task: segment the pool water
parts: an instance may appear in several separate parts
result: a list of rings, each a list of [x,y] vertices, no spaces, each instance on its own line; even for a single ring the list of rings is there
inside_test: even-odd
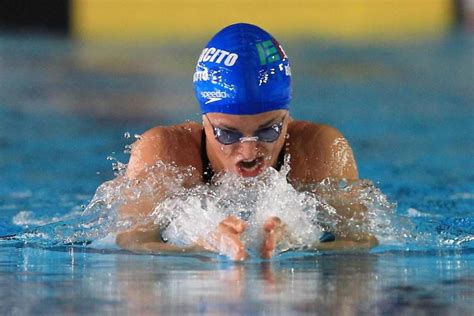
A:
[[[62,244],[0,243],[0,314],[114,314],[118,313],[237,314],[428,314],[471,315],[474,310],[474,34],[453,32],[436,38],[398,43],[338,43],[308,39],[280,39],[292,61],[294,83],[293,118],[331,124],[342,131],[354,149],[361,178],[372,180],[396,207],[393,216],[408,225],[415,239],[401,244],[383,243],[368,253],[318,253],[283,254],[271,262],[232,263],[220,257],[204,255],[170,256],[137,255],[109,248],[73,247]],[[0,235],[20,234],[47,225],[54,232],[56,222],[69,223],[78,219],[101,183],[114,178],[113,162],[127,162],[125,146],[133,142],[134,136],[155,125],[179,123],[186,119],[200,120],[192,93],[191,74],[202,43],[178,43],[165,46],[80,42],[57,38],[4,35],[0,36]]]

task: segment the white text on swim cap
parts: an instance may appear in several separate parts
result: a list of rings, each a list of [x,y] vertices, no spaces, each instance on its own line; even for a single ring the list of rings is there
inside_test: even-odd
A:
[[[209,79],[209,73],[207,68],[202,69],[204,70],[197,70],[194,74],[193,78],[193,82],[202,81],[208,81]]]
[[[214,102],[219,101],[228,97],[227,93],[223,91],[202,91],[200,93],[202,97],[208,99],[205,103],[206,104]]]
[[[291,70],[290,65],[287,65],[279,64],[279,67],[280,71],[285,71],[285,75],[287,76],[291,76]]]
[[[224,65],[229,66],[233,66],[236,62],[238,58],[238,54],[228,52],[228,51],[223,50],[214,48],[215,47],[211,47],[209,48],[205,48],[202,52],[199,58],[198,62],[213,62],[217,64],[219,64],[223,61],[224,61]]]

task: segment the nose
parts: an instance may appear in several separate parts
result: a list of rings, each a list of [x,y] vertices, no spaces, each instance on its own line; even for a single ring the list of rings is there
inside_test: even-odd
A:
[[[252,141],[244,141],[246,142],[241,142],[239,145],[239,152],[243,159],[247,160],[251,160],[256,158],[259,150],[258,147],[258,142]]]

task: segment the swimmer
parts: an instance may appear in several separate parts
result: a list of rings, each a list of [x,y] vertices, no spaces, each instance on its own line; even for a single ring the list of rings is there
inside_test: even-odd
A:
[[[267,32],[254,25],[239,23],[224,28],[211,39],[198,58],[193,80],[195,93],[202,115],[202,124],[191,122],[165,127],[159,126],[145,132],[133,146],[126,173],[127,178],[139,180],[146,177],[148,168],[160,161],[182,167],[192,167],[192,176],[184,182],[184,186],[191,187],[204,183],[211,183],[216,173],[231,172],[241,177],[256,177],[268,168],[280,169],[285,162],[284,157],[288,154],[290,169],[287,180],[296,187],[306,184],[317,183],[326,178],[356,180],[358,173],[352,150],[344,136],[336,129],[327,125],[293,120],[289,111],[291,96],[291,70],[288,57],[279,42]],[[223,254],[234,260],[245,260],[248,255],[241,238],[246,228],[245,221],[231,215],[222,221],[207,240],[199,240],[193,247],[183,248],[163,242],[159,229],[152,224],[134,227],[117,235],[117,245],[130,251],[156,253],[170,251],[206,250]],[[374,246],[377,242],[373,236],[353,236],[349,234],[325,234],[317,249],[366,248]],[[284,235],[286,225],[277,217],[271,217],[262,226],[265,238],[260,251],[261,258],[270,259]],[[159,195],[144,197],[137,203],[124,206],[121,211],[123,216],[130,217],[147,215],[153,211],[153,206],[165,197],[167,188],[161,188]],[[364,207],[339,205],[336,210],[351,220],[364,212]]]

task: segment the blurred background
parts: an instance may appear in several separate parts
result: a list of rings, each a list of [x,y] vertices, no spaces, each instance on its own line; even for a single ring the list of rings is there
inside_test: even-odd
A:
[[[192,84],[195,63],[208,39],[223,27],[234,22],[255,23],[270,32],[281,42],[291,61],[294,89],[291,109],[293,118],[330,124],[342,131],[354,149],[361,178],[373,180],[391,202],[396,202],[400,223],[410,222],[420,248],[437,249],[436,239],[461,248],[445,259],[435,256],[446,252],[387,251],[387,256],[321,256],[300,262],[232,266],[199,259],[179,262],[167,257],[101,255],[67,248],[64,252],[35,248],[0,247],[0,314],[13,314],[112,314],[160,311],[171,313],[259,314],[309,313],[354,315],[375,313],[382,314],[473,314],[474,151],[474,0],[101,0],[0,0],[0,236],[13,234],[45,224],[79,217],[100,184],[113,178],[121,162],[128,162],[128,147],[140,133],[154,126],[178,123],[186,119],[201,120]],[[88,216],[81,219],[81,230],[104,224],[102,220],[90,222]],[[376,220],[385,228],[392,220],[383,213]],[[63,237],[64,224],[48,227]],[[161,291],[170,283],[170,291]]]
[[[328,95],[323,89],[311,89],[312,83],[307,81],[308,70],[318,72],[316,80],[357,76],[363,79],[373,75],[382,75],[391,69],[376,69],[381,64],[373,61],[362,51],[364,47],[387,48],[381,54],[395,52],[401,45],[412,46],[435,39],[443,38],[459,29],[470,30],[474,28],[474,0],[298,0],[294,1],[238,0],[189,0],[183,1],[159,0],[0,0],[0,103],[23,107],[43,102],[41,106],[54,107],[60,110],[107,120],[123,119],[176,121],[185,114],[197,117],[197,107],[193,97],[191,78],[196,58],[208,39],[222,27],[235,22],[255,23],[271,32],[283,45],[291,59],[295,77],[295,103],[299,103],[301,94],[315,93],[327,99]],[[347,47],[350,52],[340,64],[340,47]]]
[[[233,0],[34,0],[0,0],[0,157],[0,169],[6,186],[44,189],[47,182],[52,190],[69,190],[89,194],[102,182],[113,177],[107,154],[126,162],[129,156],[121,156],[124,145],[133,142],[133,136],[153,126],[176,123],[189,119],[200,121],[199,109],[193,95],[192,78],[197,58],[209,38],[223,27],[234,22],[254,23],[269,31],[281,42],[291,61],[294,84],[292,113],[295,118],[327,123],[339,128],[351,142],[360,165],[361,177],[381,181],[387,191],[395,178],[401,181],[392,192],[396,199],[403,196],[403,183],[431,184],[471,183],[474,151],[473,129],[474,79],[474,0]],[[27,167],[14,168],[20,162]]]

